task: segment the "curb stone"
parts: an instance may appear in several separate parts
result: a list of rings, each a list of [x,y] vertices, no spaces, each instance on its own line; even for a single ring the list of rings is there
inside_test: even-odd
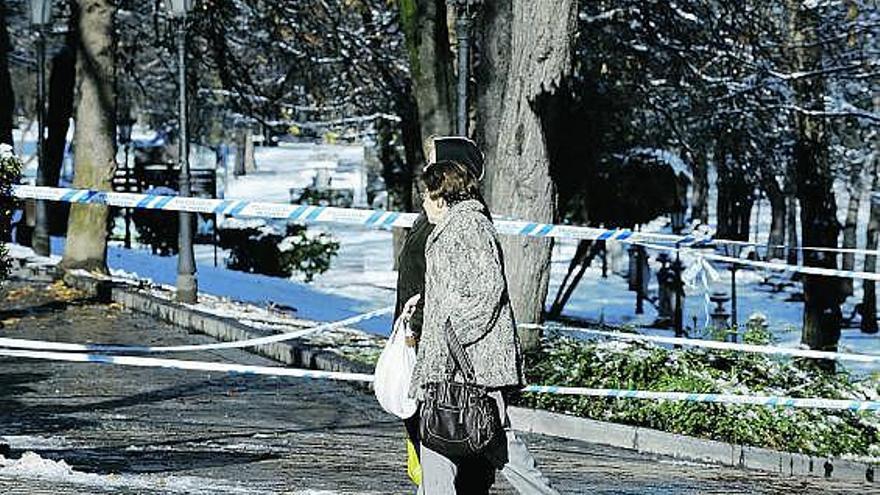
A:
[[[818,477],[834,480],[874,483],[876,465],[835,458],[817,457],[697,438],[641,427],[605,422],[547,411],[511,406],[508,410],[513,428],[520,431],[570,439],[632,450],[645,454],[671,457],[677,459],[775,473],[780,475]],[[222,341],[249,339],[265,335],[232,319],[213,315],[131,290],[117,284],[67,272],[63,274],[53,266],[26,266],[22,259],[11,275],[38,281],[52,281],[62,278],[66,284],[83,291],[105,303],[115,302],[129,309],[153,316],[185,329],[207,335]],[[327,371],[370,373],[372,368],[339,355],[296,341],[287,341],[255,346],[251,351],[287,365]],[[371,385],[364,383],[352,383],[358,389],[371,390]]]
[[[818,457],[696,438],[647,428],[604,422],[553,412],[511,406],[508,411],[514,428],[521,431],[584,441],[591,443],[634,450],[644,454],[668,456],[687,461],[712,463],[732,467],[769,472],[787,476],[799,476],[818,477],[834,480],[874,483],[876,465],[829,457]]]

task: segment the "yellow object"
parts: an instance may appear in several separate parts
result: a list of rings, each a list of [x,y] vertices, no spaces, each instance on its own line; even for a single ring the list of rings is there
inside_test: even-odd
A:
[[[421,486],[422,476],[422,471],[419,459],[414,446],[409,438],[406,439],[407,453],[407,473],[412,481],[418,486]]]

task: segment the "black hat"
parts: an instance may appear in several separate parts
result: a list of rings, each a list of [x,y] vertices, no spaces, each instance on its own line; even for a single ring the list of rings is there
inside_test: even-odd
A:
[[[484,164],[484,155],[473,141],[465,137],[457,136],[442,136],[433,138],[433,143],[435,151],[435,158],[437,162],[446,160],[460,163],[466,167],[478,180],[482,180],[485,171]]]

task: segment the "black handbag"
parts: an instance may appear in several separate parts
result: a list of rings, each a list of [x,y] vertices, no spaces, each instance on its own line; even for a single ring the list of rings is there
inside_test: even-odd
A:
[[[476,384],[475,372],[471,362],[452,327],[451,323],[448,319],[445,325],[445,331],[449,354],[446,380],[429,383],[424,388],[424,402],[421,408],[420,434],[422,444],[428,448],[451,459],[460,459],[480,455],[490,450],[505,439],[505,435],[496,401],[488,393],[487,388]],[[465,381],[454,381],[456,370],[460,371]]]

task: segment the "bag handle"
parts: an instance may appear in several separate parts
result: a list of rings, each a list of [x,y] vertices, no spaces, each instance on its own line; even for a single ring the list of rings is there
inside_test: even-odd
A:
[[[448,379],[451,381],[457,368],[461,371],[467,383],[476,383],[475,370],[471,361],[452,326],[451,319],[447,318],[444,326],[445,330],[447,344],[449,352],[447,362],[447,369]]]

